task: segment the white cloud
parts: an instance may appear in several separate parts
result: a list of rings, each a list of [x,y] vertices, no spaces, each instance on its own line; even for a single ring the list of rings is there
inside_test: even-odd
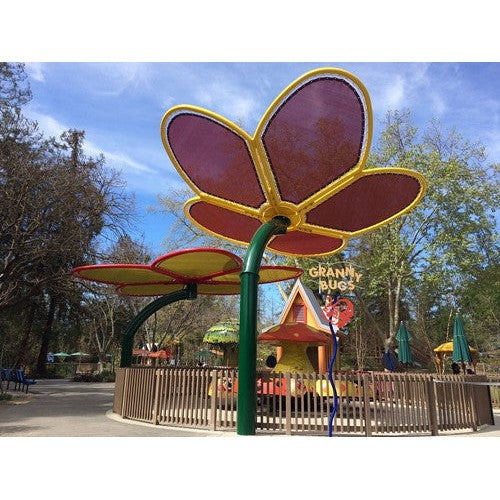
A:
[[[146,173],[156,173],[156,171],[146,165],[135,160],[126,154],[119,152],[110,151],[103,148],[86,139],[83,148],[84,152],[89,155],[94,156],[101,154],[105,156],[107,163],[113,167],[125,172]],[[29,118],[35,120],[38,124],[40,129],[45,135],[59,137],[65,131],[71,128],[62,123],[50,116],[34,111],[28,111]]]
[[[40,129],[45,135],[59,137],[64,131],[69,129],[71,127],[67,127],[49,115],[46,115],[35,111],[29,110],[27,114],[29,118],[36,121]]]
[[[151,73],[150,67],[144,63],[96,63],[86,65],[88,69],[91,73],[91,77],[86,81],[87,90],[97,95],[101,95],[113,97],[119,96],[127,90],[131,89],[135,92],[141,89],[149,90],[151,87],[150,81]]]
[[[31,63],[26,63],[25,68],[30,78],[40,82],[45,82],[45,76],[44,67],[43,63],[38,62],[35,62]]]
[[[101,154],[105,156],[107,162],[118,168],[121,170],[131,170],[138,173],[146,172],[151,173],[156,171],[141,163],[134,160],[127,155],[119,152],[115,152],[107,151],[86,140],[84,146],[84,150],[87,154],[95,156]]]
[[[432,108],[433,114],[437,116],[441,116],[447,109],[446,103],[445,102],[441,95],[440,95],[436,92],[432,92],[430,95],[430,99],[432,104]]]
[[[382,98],[385,108],[393,109],[397,109],[404,103],[405,95],[405,90],[406,82],[404,78],[400,75],[396,75],[393,82],[387,87]]]
[[[216,81],[196,89],[194,93],[196,99],[205,107],[220,114],[237,123],[245,128],[252,118],[252,114],[259,108],[259,104],[249,91],[242,87],[226,82]],[[253,131],[247,130],[250,134]]]
[[[428,86],[429,82],[428,71],[430,67],[430,63],[419,63],[417,64],[412,64],[409,66],[410,70],[410,83],[412,87]]]

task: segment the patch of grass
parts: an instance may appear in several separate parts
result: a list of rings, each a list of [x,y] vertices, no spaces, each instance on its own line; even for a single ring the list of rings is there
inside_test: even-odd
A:
[[[4,402],[11,401],[13,398],[14,397],[10,394],[6,393],[2,393],[1,395],[0,393],[0,402],[6,401]]]

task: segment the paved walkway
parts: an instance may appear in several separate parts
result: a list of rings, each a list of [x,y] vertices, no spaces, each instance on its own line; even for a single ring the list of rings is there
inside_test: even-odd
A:
[[[28,395],[23,397],[18,404],[0,404],[0,437],[12,436],[19,437],[25,436],[54,437],[119,437],[123,436],[138,437],[170,437],[235,436],[234,432],[214,432],[199,430],[179,429],[150,425],[132,421],[122,422],[112,411],[114,383],[76,383],[66,380],[39,380],[36,385],[31,387]],[[500,437],[500,409],[495,409],[495,426],[485,426],[477,432],[467,431],[458,431],[441,434],[439,436],[482,437]],[[17,395],[22,393],[12,391],[12,394]]]
[[[195,437],[223,435],[222,433],[215,433],[193,430],[176,429],[119,422],[105,415],[112,410],[114,383],[76,383],[66,380],[39,380],[36,385],[31,387],[27,397],[23,397],[22,402],[15,404],[0,404],[0,436],[5,437],[9,436],[78,437],[134,436],[139,437]],[[13,395],[21,394],[12,390]]]

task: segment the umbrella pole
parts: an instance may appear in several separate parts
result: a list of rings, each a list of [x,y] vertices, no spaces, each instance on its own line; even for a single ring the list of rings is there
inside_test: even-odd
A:
[[[120,367],[129,367],[131,364],[134,339],[135,334],[140,327],[150,316],[163,307],[169,304],[182,300],[194,300],[197,296],[197,285],[189,282],[183,290],[177,291],[158,298],[149,304],[134,317],[127,326],[122,340],[121,351],[121,356]]]
[[[279,234],[286,234],[287,228],[290,224],[290,220],[285,217],[277,216],[261,226],[254,235],[251,241],[246,254],[241,275],[240,320],[240,337],[238,371],[238,396],[237,435],[255,435],[256,421],[256,374],[257,330],[257,295],[260,265],[265,248],[272,237]]]

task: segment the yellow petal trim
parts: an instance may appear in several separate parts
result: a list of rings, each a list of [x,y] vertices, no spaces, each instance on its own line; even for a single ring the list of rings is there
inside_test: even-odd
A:
[[[175,280],[170,277],[147,268],[135,267],[132,265],[128,266],[124,265],[123,266],[113,265],[107,266],[105,265],[101,266],[97,265],[92,267],[76,269],[73,273],[78,277],[93,281],[114,284],[148,283],[163,282],[170,282]]]

